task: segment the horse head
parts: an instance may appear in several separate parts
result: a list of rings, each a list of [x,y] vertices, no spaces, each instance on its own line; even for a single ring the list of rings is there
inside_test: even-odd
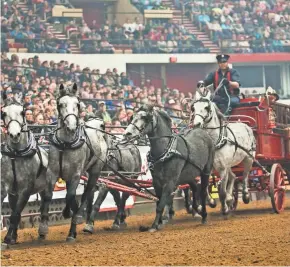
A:
[[[76,131],[79,125],[80,103],[78,96],[78,91],[76,83],[75,83],[71,86],[67,86],[65,87],[62,83],[59,88],[59,93],[60,95],[57,101],[57,105],[58,113],[60,119],[68,134],[75,134]]]
[[[212,118],[214,109],[214,105],[212,101],[211,100],[211,94],[210,90],[203,88],[205,90],[201,90],[200,87],[196,92],[194,100],[191,105],[191,112],[193,119],[193,126],[198,126],[202,127],[209,122]]]
[[[23,132],[26,125],[25,114],[23,105],[21,99],[16,96],[12,98],[6,98],[8,97],[4,94],[3,96],[4,104],[1,111],[1,119],[2,119],[4,123],[4,127],[7,128],[7,133],[12,143],[18,143],[20,142],[20,138],[21,132]]]
[[[126,129],[124,135],[125,138],[130,139],[138,137],[142,135],[144,135],[150,132],[153,128],[154,106],[152,105],[144,105],[139,108],[139,109],[133,117],[132,115],[132,121],[131,119],[130,123]]]

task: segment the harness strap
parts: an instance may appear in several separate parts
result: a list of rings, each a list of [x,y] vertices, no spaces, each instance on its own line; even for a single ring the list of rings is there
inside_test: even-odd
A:
[[[37,177],[35,178],[39,178],[39,177],[43,169],[43,161],[41,152],[39,146],[37,146],[37,154],[40,160],[40,165],[37,173]]]
[[[15,158],[11,158],[10,157],[12,166],[13,178],[13,184],[12,188],[13,194],[17,194],[17,186],[18,188],[17,183],[16,171],[15,164]]]
[[[62,178],[63,180],[63,172],[62,168],[63,162],[63,152],[64,152],[63,150],[59,150],[59,178]]]
[[[148,193],[157,198],[157,196],[151,192],[146,188],[142,188],[142,187],[136,185],[134,182],[130,181],[131,180],[127,178],[117,170],[116,170],[112,167],[110,165],[107,161],[102,160],[101,158],[96,155],[95,154],[92,147],[90,140],[89,142],[87,142],[88,147],[90,148],[93,153],[93,157],[94,156],[108,167],[108,169],[112,171],[113,172],[123,180],[131,185],[140,192],[142,192],[144,190]],[[87,138],[88,141],[89,139],[87,135],[85,131],[85,134]]]

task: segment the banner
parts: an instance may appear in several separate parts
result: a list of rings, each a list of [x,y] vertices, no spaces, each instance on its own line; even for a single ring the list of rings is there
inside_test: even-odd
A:
[[[139,146],[138,148],[140,152],[140,154],[142,161],[142,166],[140,172],[145,172],[147,173],[143,175],[139,175],[138,179],[143,180],[151,180],[152,178],[151,174],[149,168],[148,170],[147,154],[151,147],[147,146]],[[100,212],[116,210],[115,202],[114,201],[113,197],[109,192],[108,194],[101,206]],[[55,191],[53,193],[53,199],[65,199],[66,193],[66,189]],[[126,209],[134,208],[133,207],[133,206],[135,202],[135,198],[134,196],[130,196],[127,201],[126,204]],[[82,194],[84,190],[84,186],[80,183],[76,191],[76,195],[82,195]],[[37,194],[35,194],[30,196],[29,201],[30,202],[36,201],[37,199]],[[98,196],[98,192],[97,190],[94,197],[94,202],[97,198]],[[8,202],[8,195],[4,200],[4,202]],[[39,195],[38,197],[39,201],[41,199]]]

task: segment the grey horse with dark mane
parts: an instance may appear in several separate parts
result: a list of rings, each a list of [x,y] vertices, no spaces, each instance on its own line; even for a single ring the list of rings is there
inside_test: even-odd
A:
[[[120,172],[131,173],[140,173],[142,165],[142,162],[139,149],[136,145],[130,143],[126,144],[119,144],[112,136],[108,136],[107,141],[109,148],[107,157],[107,161],[111,168],[105,165],[103,171],[110,171],[113,169]],[[129,193],[123,192],[121,196],[119,191],[102,186],[99,186],[99,193],[94,205],[94,209],[92,213],[92,219],[98,212],[109,191],[112,194],[117,207],[117,211],[115,219],[112,226],[112,229],[117,230],[124,227],[127,225],[125,221],[126,217],[125,208],[126,202],[130,195]],[[91,233],[93,232],[93,223],[95,222],[89,220],[83,231]]]
[[[155,192],[159,200],[157,203],[155,219],[150,229],[152,232],[158,230],[162,222],[162,215],[166,205],[171,205],[173,195],[178,185],[185,184],[190,184],[193,194],[193,201],[192,205],[194,212],[201,213],[202,219],[202,223],[206,223],[207,217],[206,206],[207,190],[209,178],[212,169],[215,152],[215,147],[210,137],[207,132],[201,129],[192,129],[183,134],[176,135],[172,133],[172,125],[171,118],[163,111],[155,110],[153,106],[148,105],[140,108],[125,131],[124,136],[128,141],[133,140],[147,134],[151,147],[149,159],[153,167],[151,170]],[[194,177],[201,176],[201,193],[200,191],[202,210],[199,211],[195,197],[196,187],[196,183]]]
[[[66,205],[63,211],[64,218],[72,218],[71,225],[67,239],[67,241],[74,241],[76,237],[76,225],[82,222],[82,216],[87,205],[87,214],[90,219],[93,207],[93,197],[97,180],[105,163],[107,151],[107,144],[103,133],[98,130],[103,128],[104,124],[102,120],[94,120],[90,122],[90,127],[87,127],[79,121],[80,105],[76,83],[71,87],[66,88],[61,84],[59,89],[60,95],[57,101],[57,105],[59,116],[57,130],[50,137],[50,149],[48,161],[47,176],[48,185],[47,190],[49,197],[45,199],[44,204],[41,208],[41,223],[39,229],[39,235],[43,240],[48,232],[48,228],[47,224],[49,207],[52,197],[53,189],[57,179],[60,177],[66,181],[67,194],[66,197]],[[89,173],[88,181],[83,194],[80,207],[76,199],[76,190],[79,184],[81,176],[85,172]]]
[[[1,117],[4,122],[4,126],[7,130],[7,142],[2,144],[1,145],[1,206],[8,193],[9,204],[12,211],[10,218],[10,225],[7,233],[4,239],[4,244],[15,244],[17,240],[17,230],[21,218],[21,214],[31,195],[38,193],[40,193],[41,197],[42,205],[47,196],[44,190],[47,186],[46,181],[46,172],[48,161],[48,154],[44,149],[38,146],[32,132],[28,130],[25,118],[23,106],[21,100],[15,98],[11,99],[6,99],[6,95],[4,95],[4,106],[1,112]]]

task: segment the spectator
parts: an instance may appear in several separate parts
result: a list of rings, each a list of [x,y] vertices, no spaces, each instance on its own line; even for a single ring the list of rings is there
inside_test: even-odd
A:
[[[96,111],[96,116],[103,119],[105,123],[106,122],[110,122],[110,124],[112,120],[109,113],[106,110],[106,105],[105,101],[100,101],[98,104],[99,108],[97,112]]]

